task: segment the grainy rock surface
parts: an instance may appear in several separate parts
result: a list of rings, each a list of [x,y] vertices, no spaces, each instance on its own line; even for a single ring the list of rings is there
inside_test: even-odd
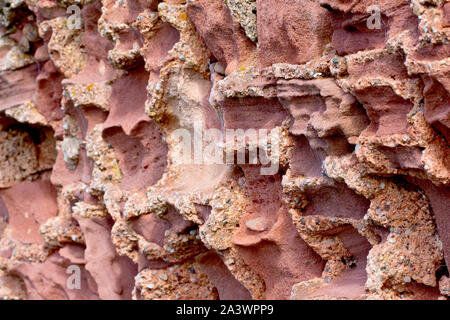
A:
[[[0,14],[0,299],[449,299],[450,285],[446,262],[450,262],[450,0],[130,0],[5,0]],[[238,144],[225,138],[230,129],[246,131],[247,139]],[[260,138],[265,129],[273,134],[269,143],[251,138],[253,130]],[[180,151],[180,139],[194,138]],[[272,159],[273,171],[263,159]],[[203,143],[198,145],[199,124]]]

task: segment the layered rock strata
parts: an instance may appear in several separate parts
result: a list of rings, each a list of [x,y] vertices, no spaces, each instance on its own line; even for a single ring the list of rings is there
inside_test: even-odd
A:
[[[0,20],[0,299],[449,299],[450,283],[447,264],[450,260],[450,12],[449,0],[129,0],[2,0]],[[228,133],[246,133],[241,143]]]

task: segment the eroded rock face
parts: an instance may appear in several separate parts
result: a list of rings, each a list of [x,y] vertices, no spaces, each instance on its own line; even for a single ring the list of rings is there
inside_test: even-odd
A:
[[[58,1],[22,0],[0,9],[0,299],[448,299],[450,292],[447,264],[450,258],[450,1],[380,0],[242,0]],[[80,14],[67,15],[69,5],[78,5]]]

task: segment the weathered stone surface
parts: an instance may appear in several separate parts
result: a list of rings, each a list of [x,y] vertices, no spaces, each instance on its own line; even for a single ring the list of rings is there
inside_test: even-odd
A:
[[[0,9],[0,258],[0,299],[449,299],[448,265],[450,258],[450,2],[409,0],[168,0],[132,1],[98,0],[80,1],[4,0],[8,5]],[[65,11],[72,3],[80,7],[79,20]]]

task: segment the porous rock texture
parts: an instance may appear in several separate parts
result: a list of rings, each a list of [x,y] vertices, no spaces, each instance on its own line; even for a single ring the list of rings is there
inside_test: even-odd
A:
[[[6,299],[449,299],[450,285],[447,263],[450,259],[450,0],[5,0],[0,15],[0,298]],[[228,129],[279,129],[279,170],[270,176],[261,174],[262,163],[181,163],[174,134],[181,129],[193,132],[196,122],[224,133]],[[68,286],[71,265],[80,268],[80,288]],[[373,4],[379,7],[380,28],[369,28]],[[72,4],[80,8],[80,28],[73,28],[73,11],[66,11]]]

